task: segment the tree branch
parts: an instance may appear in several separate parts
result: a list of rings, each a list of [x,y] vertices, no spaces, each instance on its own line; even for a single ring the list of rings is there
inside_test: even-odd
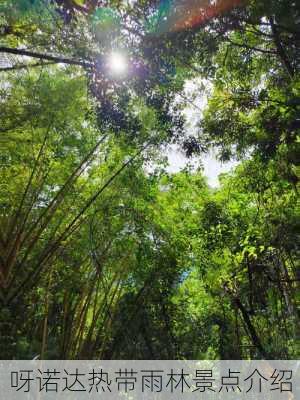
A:
[[[1,46],[0,49],[0,53],[6,53],[13,54],[21,56],[25,56],[33,58],[37,58],[41,60],[45,60],[52,61],[58,63],[81,66],[82,67],[92,68],[94,67],[94,63],[66,58],[59,56],[55,56],[24,50],[25,49],[12,48]]]
[[[51,62],[40,62],[32,64],[23,64],[15,65],[10,67],[6,67],[0,68],[0,72],[11,71],[19,70],[29,68],[44,66],[49,65],[53,65],[57,63],[53,61]]]
[[[255,47],[250,46],[245,44],[246,43],[241,44],[233,41],[227,37],[226,40],[233,45],[242,48],[244,48],[258,52],[264,53],[265,54],[276,55],[276,52],[274,51],[263,49]]]

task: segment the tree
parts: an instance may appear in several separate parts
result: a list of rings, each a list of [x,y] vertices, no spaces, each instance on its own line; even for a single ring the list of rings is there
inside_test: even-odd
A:
[[[3,77],[0,84],[3,145],[1,158],[0,301],[1,358],[149,358],[293,358],[298,355],[294,340],[298,315],[296,296],[298,250],[296,240],[297,224],[299,100],[299,11],[295,1],[226,1],[191,3],[189,10],[181,4],[166,8],[154,2],[109,2],[104,6],[97,1],[7,1],[1,3],[1,48]],[[221,187],[215,190],[208,187],[201,170],[188,167],[176,174],[166,174],[164,150],[169,143],[177,143],[189,156],[217,147],[219,158],[225,161],[236,157],[241,163],[234,172],[221,177]],[[183,110],[187,104],[197,107],[183,92],[184,84],[193,77],[212,86],[205,110],[199,110],[198,131],[189,133]],[[109,69],[109,56],[113,50],[126,54],[128,65],[127,76],[114,76]]]

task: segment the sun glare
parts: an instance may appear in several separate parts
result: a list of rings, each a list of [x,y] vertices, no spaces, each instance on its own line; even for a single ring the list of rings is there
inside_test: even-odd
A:
[[[127,69],[127,61],[124,55],[123,55],[120,53],[114,52],[110,54],[108,62],[108,66],[110,70],[113,75],[121,75],[125,73]]]

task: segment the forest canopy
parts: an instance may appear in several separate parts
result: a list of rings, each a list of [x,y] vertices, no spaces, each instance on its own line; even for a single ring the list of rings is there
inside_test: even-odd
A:
[[[300,6],[296,0],[149,0],[2,0],[0,7],[0,110],[1,114],[0,209],[0,359],[260,359],[299,359],[299,226],[300,36]],[[221,174],[218,188],[209,187],[203,168],[194,168],[189,164],[179,172],[171,173],[166,167],[166,156],[169,146],[174,146],[187,158],[199,160],[212,150],[222,162],[237,161],[239,165],[226,174]],[[192,130],[186,115],[186,108],[192,108],[196,118]],[[194,82],[195,97],[188,95],[185,90],[187,82]]]

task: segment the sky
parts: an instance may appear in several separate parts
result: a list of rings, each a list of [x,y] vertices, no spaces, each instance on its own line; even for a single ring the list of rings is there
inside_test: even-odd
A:
[[[209,82],[198,79],[186,82],[183,94],[188,101],[185,102],[187,105],[184,111],[186,119],[186,130],[188,134],[192,134],[207,103],[207,96],[209,95],[211,88]],[[228,172],[236,166],[239,162],[231,161],[224,163],[218,161],[214,150],[211,152],[202,156],[198,156],[194,159],[192,161],[192,165],[196,168],[202,164],[204,171],[204,175],[207,177],[208,183],[211,187],[219,187],[219,182],[218,178],[219,174]],[[169,165],[166,171],[174,173],[179,171],[185,167],[191,160],[186,158],[182,152],[175,146],[171,146],[167,154]],[[176,101],[183,101],[185,100],[179,97],[178,97]]]
[[[204,174],[207,178],[208,183],[210,186],[215,188],[219,186],[218,175],[222,173],[228,172],[238,164],[237,162],[231,162],[222,163],[217,160],[215,155],[212,151],[211,153],[201,157],[198,157],[198,160],[193,160],[193,165],[195,165],[195,168],[200,165],[202,160],[202,165],[204,169]],[[185,157],[180,151],[174,147],[169,150],[168,155],[169,166],[167,167],[167,171],[173,173],[177,172],[184,168],[190,160]]]

